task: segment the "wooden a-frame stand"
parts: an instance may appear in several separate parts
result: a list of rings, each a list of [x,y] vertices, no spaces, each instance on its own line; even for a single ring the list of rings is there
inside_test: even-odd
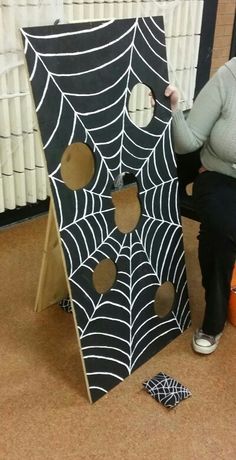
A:
[[[53,200],[51,197],[49,210],[44,248],[40,274],[38,287],[35,304],[35,311],[39,312],[54,304],[58,303],[61,299],[69,297],[71,300],[70,288],[66,272],[66,268],[63,254],[61,246],[59,233],[57,228],[55,210]],[[81,348],[79,335],[76,327],[76,332],[77,336],[83,371],[86,387],[89,401],[92,403],[92,401]],[[73,307],[72,310],[73,315],[75,324],[77,324]]]
[[[62,299],[68,297],[70,292],[61,248],[59,234],[57,228],[53,201],[51,198],[50,203],[44,248],[40,274],[35,304],[35,311],[41,311],[48,307],[57,303]]]

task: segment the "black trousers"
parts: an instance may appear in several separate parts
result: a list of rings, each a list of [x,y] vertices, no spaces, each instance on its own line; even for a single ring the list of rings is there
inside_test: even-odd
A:
[[[219,173],[206,171],[198,175],[194,182],[193,191],[193,196],[196,210],[200,218],[199,249],[198,253],[202,276],[202,283],[205,290],[205,313],[202,328],[205,333],[212,335],[216,335],[222,331],[227,317],[227,313],[233,267],[236,259],[236,179]]]

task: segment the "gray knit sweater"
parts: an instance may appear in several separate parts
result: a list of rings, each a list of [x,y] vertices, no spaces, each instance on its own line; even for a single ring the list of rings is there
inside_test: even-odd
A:
[[[236,178],[236,58],[233,58],[220,68],[204,87],[198,95],[186,120],[185,119],[183,113],[179,110],[173,113],[173,119],[172,124],[173,132],[174,148],[177,153],[187,153],[196,150],[202,146],[201,153],[201,160],[202,164],[207,170],[219,172]]]

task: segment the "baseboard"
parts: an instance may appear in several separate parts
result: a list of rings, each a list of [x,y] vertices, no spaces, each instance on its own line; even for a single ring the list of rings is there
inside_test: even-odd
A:
[[[38,200],[38,202],[33,204],[26,204],[28,205],[22,207],[18,207],[13,210],[6,210],[2,213],[0,215],[0,227],[8,226],[12,224],[18,223],[23,221],[28,220],[37,216],[48,212],[49,208],[49,204],[50,198],[48,197],[47,199],[42,201]]]

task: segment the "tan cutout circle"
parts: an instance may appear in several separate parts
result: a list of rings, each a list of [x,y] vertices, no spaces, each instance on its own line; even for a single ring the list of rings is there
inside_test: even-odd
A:
[[[104,259],[99,263],[98,263],[93,273],[93,283],[94,287],[98,293],[102,294],[110,290],[113,285],[115,282],[117,273],[116,266],[112,260],[110,259]]]
[[[142,83],[137,83],[132,89],[129,99],[128,104],[128,112],[131,119],[136,126],[141,127],[145,127],[149,124],[152,119],[154,114],[155,104],[155,99],[154,94],[150,87]]]
[[[136,228],[140,218],[141,212],[141,207],[138,195],[138,187],[136,182],[135,182],[121,188],[117,190],[113,190],[111,194],[113,203],[115,207],[115,223],[121,233],[130,233]]]
[[[62,156],[61,165],[61,175],[64,182],[69,189],[73,190],[77,190],[82,188],[86,186],[91,180],[94,174],[95,167],[93,154],[90,147],[83,143],[79,142],[69,145],[65,150]]]
[[[162,318],[166,316],[172,309],[175,297],[175,289],[172,283],[168,281],[167,281],[162,284],[162,285],[158,287],[155,298],[154,309],[156,315]]]
[[[186,192],[188,196],[192,196],[193,192],[193,183],[189,183],[191,184],[187,184],[186,188]]]

